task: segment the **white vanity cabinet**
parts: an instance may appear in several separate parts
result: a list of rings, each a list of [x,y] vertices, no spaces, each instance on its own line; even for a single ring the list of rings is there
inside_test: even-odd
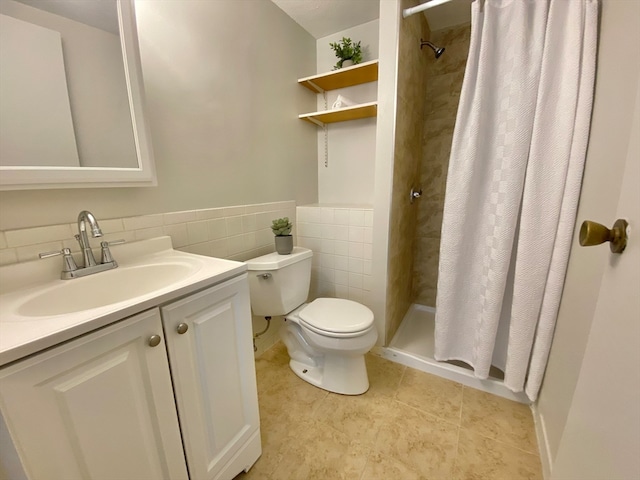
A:
[[[246,273],[220,284],[149,310],[4,367],[0,375],[0,477],[31,479],[126,480],[231,480],[241,471],[251,466],[261,454],[258,409],[252,346],[251,318]]]
[[[93,333],[19,362],[0,371],[0,409],[27,478],[76,480],[99,479],[188,479],[183,453],[159,311],[155,308]],[[8,478],[23,478],[15,470],[21,466],[7,460],[8,447],[2,444],[2,462]],[[156,347],[149,346],[149,338],[158,335],[160,342]]]
[[[161,308],[185,450],[191,480],[232,479],[241,471],[251,466],[261,454],[255,368],[253,353],[251,317],[247,276],[243,276],[205,290]]]

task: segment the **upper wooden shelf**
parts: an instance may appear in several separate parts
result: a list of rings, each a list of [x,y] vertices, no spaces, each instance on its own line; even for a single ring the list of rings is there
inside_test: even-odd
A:
[[[315,93],[321,93],[325,91],[333,90],[361,84],[378,80],[378,60],[374,60],[326,73],[299,79],[299,83]]]

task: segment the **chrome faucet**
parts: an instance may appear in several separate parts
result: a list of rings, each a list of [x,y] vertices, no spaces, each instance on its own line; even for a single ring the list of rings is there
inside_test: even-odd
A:
[[[89,267],[96,266],[97,264],[90,246],[87,234],[87,222],[91,230],[92,237],[102,237],[102,232],[96,219],[91,212],[84,210],[80,212],[77,222],[79,234],[75,236],[79,243],[82,253],[83,253],[84,267]]]
[[[78,217],[78,234],[74,236],[78,241],[82,252],[84,263],[83,267],[78,267],[75,262],[69,248],[65,248],[60,251],[47,252],[39,254],[40,258],[46,258],[59,255],[63,255],[63,269],[61,273],[61,279],[70,279],[77,278],[112,269],[117,268],[118,264],[113,258],[108,246],[124,243],[124,240],[118,240],[110,242],[105,241],[101,242],[101,248],[102,254],[101,263],[97,263],[93,254],[89,241],[87,233],[88,229],[94,238],[104,236],[96,219],[90,211],[82,210]]]

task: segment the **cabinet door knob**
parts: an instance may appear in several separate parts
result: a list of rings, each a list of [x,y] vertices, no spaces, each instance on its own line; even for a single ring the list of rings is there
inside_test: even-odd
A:
[[[149,338],[148,342],[149,346],[154,347],[158,346],[161,342],[161,337],[158,335],[153,335]]]
[[[183,334],[187,332],[188,328],[188,325],[185,323],[180,323],[177,327],[177,329],[176,329],[179,334]]]

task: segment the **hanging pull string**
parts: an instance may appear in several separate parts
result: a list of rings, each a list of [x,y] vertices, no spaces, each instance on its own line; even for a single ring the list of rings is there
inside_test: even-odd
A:
[[[328,125],[325,123],[323,127],[324,133],[324,164],[325,168],[328,168]],[[324,104],[324,110],[326,111],[328,108],[327,95],[326,91],[323,92]]]

